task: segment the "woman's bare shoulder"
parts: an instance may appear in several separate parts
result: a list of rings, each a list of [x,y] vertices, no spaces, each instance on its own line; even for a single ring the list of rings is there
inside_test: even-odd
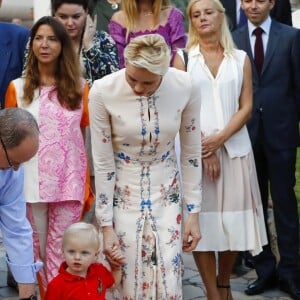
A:
[[[161,10],[160,16],[161,14],[161,19],[165,21],[167,21],[171,12],[173,8],[174,7],[169,6],[164,8]]]
[[[121,10],[119,11],[114,13],[112,17],[111,16],[111,20],[118,23],[124,27],[126,22],[126,18],[125,13]]]

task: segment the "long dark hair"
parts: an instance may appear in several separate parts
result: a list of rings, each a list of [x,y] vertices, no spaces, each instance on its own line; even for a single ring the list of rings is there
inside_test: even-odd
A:
[[[38,66],[38,61],[33,51],[32,46],[37,32],[40,26],[47,25],[52,28],[56,37],[59,41],[61,45],[61,52],[58,58],[57,66],[55,74],[57,96],[61,105],[67,107],[72,110],[79,109],[82,98],[81,73],[78,58],[75,52],[70,38],[68,33],[63,25],[53,17],[46,16],[39,19],[33,26],[31,31],[27,64],[25,74],[24,97],[24,103],[31,103],[33,99],[34,90],[40,86],[40,76]]]

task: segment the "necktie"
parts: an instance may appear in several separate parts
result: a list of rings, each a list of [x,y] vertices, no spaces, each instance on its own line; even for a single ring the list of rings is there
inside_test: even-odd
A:
[[[254,60],[258,73],[260,74],[261,72],[264,60],[264,55],[262,37],[263,29],[259,27],[258,27],[252,32],[255,34],[256,38],[254,48]]]
[[[241,6],[239,12],[240,12],[239,17],[238,27],[242,27],[247,21],[247,17],[242,8]]]

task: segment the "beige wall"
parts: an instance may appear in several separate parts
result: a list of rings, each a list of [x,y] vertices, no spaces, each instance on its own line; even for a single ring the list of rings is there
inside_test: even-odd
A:
[[[51,15],[51,4],[50,0],[33,0],[34,14],[34,21],[36,21],[43,16],[47,15]]]
[[[291,0],[291,3],[293,10],[298,9],[300,8],[300,0]]]

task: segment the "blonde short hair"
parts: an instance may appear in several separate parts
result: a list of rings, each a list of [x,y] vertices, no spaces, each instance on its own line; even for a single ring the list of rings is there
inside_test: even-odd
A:
[[[158,34],[149,34],[134,38],[130,42],[126,47],[124,52],[125,62],[130,64],[138,68],[143,68],[154,74],[159,75],[165,75],[169,67],[171,58],[171,52],[169,47],[162,36]]]
[[[85,239],[90,241],[91,245],[92,243],[98,250],[100,247],[100,239],[99,234],[97,230],[94,225],[88,223],[82,222],[76,222],[78,223],[74,223],[67,228],[64,232],[62,240],[62,250],[66,246],[68,239],[69,238],[73,236],[80,238],[85,238]]]

